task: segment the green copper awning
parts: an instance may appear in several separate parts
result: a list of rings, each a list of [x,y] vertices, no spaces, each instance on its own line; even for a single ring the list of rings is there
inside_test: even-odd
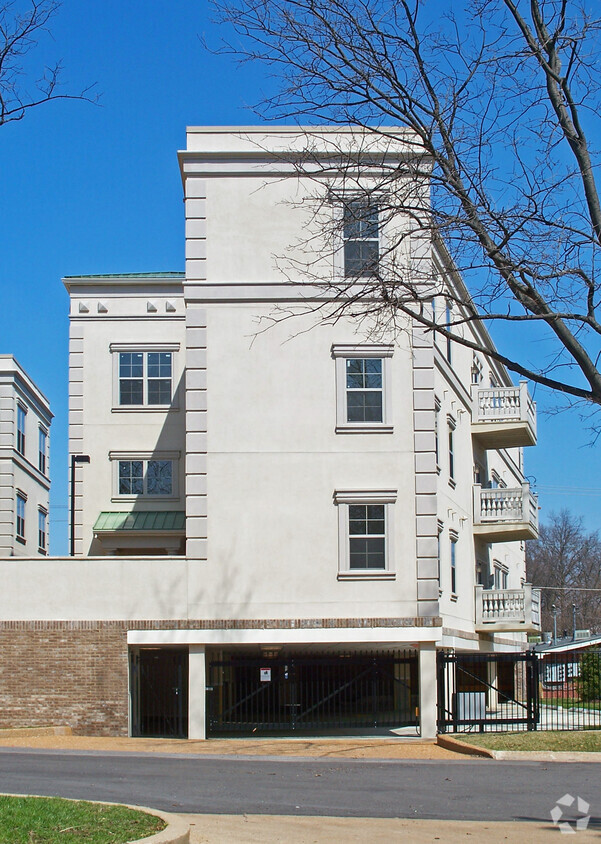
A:
[[[136,511],[134,512],[101,512],[95,522],[93,530],[97,532],[138,531],[183,531],[185,527],[185,511]]]

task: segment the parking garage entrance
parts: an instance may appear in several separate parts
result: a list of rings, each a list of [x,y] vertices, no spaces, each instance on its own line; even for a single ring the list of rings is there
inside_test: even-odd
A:
[[[390,653],[269,656],[254,657],[230,654],[207,664],[207,726],[209,735],[237,734],[339,733],[368,728],[397,728],[418,725],[418,660],[415,650]]]

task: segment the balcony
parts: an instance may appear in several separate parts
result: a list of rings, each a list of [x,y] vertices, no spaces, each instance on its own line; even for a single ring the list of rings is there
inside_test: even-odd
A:
[[[486,542],[498,542],[534,539],[538,538],[538,500],[536,495],[530,492],[529,483],[523,483],[520,487],[484,489],[476,483],[473,488],[473,509],[474,513],[473,526],[474,533]]]
[[[475,626],[477,632],[537,632],[541,630],[540,609],[540,590],[533,589],[532,585],[527,583],[521,589],[484,589],[481,585],[476,586],[475,603]]]
[[[526,381],[521,381],[518,387],[473,387],[472,433],[478,440],[484,449],[493,449],[535,445],[537,440],[536,406],[528,392]]]

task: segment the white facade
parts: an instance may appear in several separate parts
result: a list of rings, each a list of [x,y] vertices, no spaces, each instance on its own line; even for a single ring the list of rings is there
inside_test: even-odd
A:
[[[391,331],[348,316],[326,321],[314,306],[332,307],[328,282],[344,274],[345,246],[332,223],[346,212],[339,202],[325,201],[333,191],[344,198],[347,179],[356,186],[361,177],[355,165],[339,168],[340,150],[368,149],[374,164],[369,178],[377,182],[379,161],[400,162],[409,152],[404,143],[341,130],[191,128],[180,160],[186,207],[186,272],[66,278],[70,301],[70,453],[91,458],[76,468],[75,559],[31,563],[26,587],[11,561],[0,562],[8,619],[128,620],[130,647],[189,647],[190,736],[204,736],[205,654],[254,648],[372,650],[415,648],[419,655],[419,706],[422,735],[433,735],[436,723],[435,648],[506,651],[519,648],[537,618],[531,591],[525,585],[524,539],[536,535],[536,502],[524,482],[522,446],[536,440],[535,412],[524,385],[514,388],[505,370],[464,346],[440,340],[403,317]],[[395,258],[444,279],[443,290],[460,284],[442,247],[416,236]],[[396,217],[365,231],[363,239],[383,243],[406,224],[401,207]],[[318,172],[300,176],[295,161],[309,140]],[[469,325],[486,349],[491,342],[482,325]],[[442,293],[435,312],[446,307]]]
[[[48,401],[12,355],[0,355],[0,556],[18,556],[47,555],[49,545],[48,520],[49,512],[49,433],[52,416]]]

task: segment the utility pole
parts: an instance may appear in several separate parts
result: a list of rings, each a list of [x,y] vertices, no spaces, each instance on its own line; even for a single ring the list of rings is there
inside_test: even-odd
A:
[[[555,604],[553,604],[551,610],[553,618],[553,642],[555,645],[557,638],[557,608]]]

